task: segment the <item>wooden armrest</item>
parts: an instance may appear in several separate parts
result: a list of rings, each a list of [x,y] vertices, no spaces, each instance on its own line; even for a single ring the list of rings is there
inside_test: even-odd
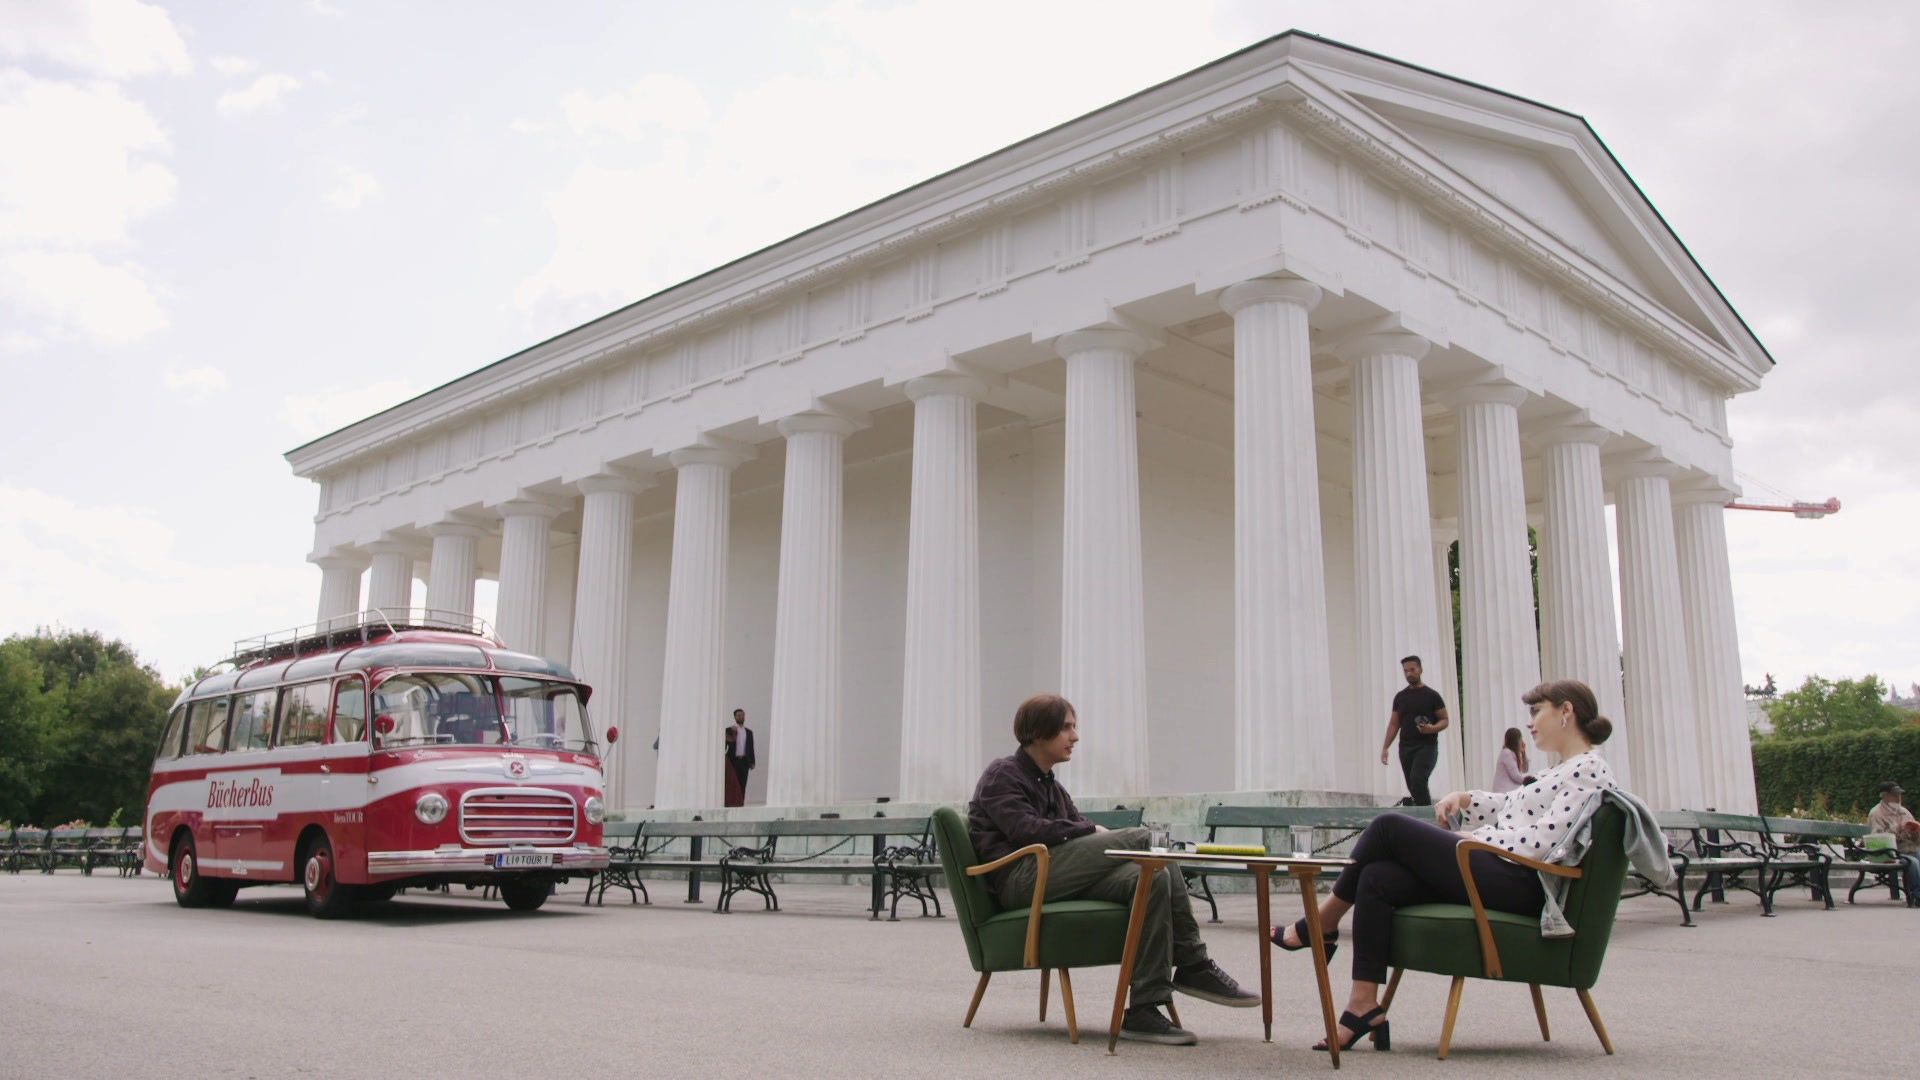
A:
[[[1050,865],[1050,853],[1046,845],[1036,843],[1024,847],[991,862],[967,867],[965,873],[970,877],[983,875],[1027,856],[1037,859],[1036,873],[1023,961],[1025,968],[1038,967],[1038,946],[1040,927]]]
[[[1489,922],[1475,882],[1470,872],[1470,855],[1475,851],[1485,851],[1501,859],[1541,872],[1572,879],[1580,878],[1584,872],[1579,868],[1554,865],[1518,855],[1482,841],[1463,839],[1456,845],[1456,859],[1474,915],[1483,957],[1483,968],[1488,978],[1498,979],[1504,976]]]

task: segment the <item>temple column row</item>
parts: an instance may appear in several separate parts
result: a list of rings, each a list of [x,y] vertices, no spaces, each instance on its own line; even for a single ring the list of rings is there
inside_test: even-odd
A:
[[[1420,366],[1430,343],[1402,330],[1351,336],[1334,347],[1351,365],[1355,716],[1335,717],[1309,319],[1321,290],[1295,278],[1238,283],[1221,295],[1234,327],[1235,785],[1242,790],[1397,790],[1398,773],[1357,772],[1346,757],[1375,746],[1406,655],[1422,655],[1456,722],[1431,787],[1486,786],[1504,729],[1525,724],[1520,696],[1542,678],[1588,682],[1621,735],[1607,750],[1620,778],[1658,807],[1752,805],[1720,491],[1684,497],[1677,512],[1665,466],[1627,467],[1617,483],[1623,641],[1613,634],[1614,588],[1608,564],[1601,428],[1572,423],[1538,433],[1544,464],[1538,631],[1529,569],[1519,413],[1528,392],[1504,381],[1481,382],[1446,395],[1457,420],[1462,669],[1454,688],[1446,551],[1431,522]],[[1059,690],[1100,727],[1076,756],[1072,785],[1080,795],[1126,795],[1149,791],[1145,624],[1135,367],[1149,342],[1131,331],[1096,328],[1056,340],[1066,370]],[[914,379],[904,387],[914,411],[905,601],[899,798],[913,802],[964,799],[978,771],[981,715],[980,517],[975,409],[988,390],[981,378],[956,370]],[[839,798],[844,442],[857,422],[814,410],[776,421],[786,446],[767,770],[770,805],[824,804]],[[697,809],[721,802],[714,731],[723,722],[730,478],[745,448],[711,439],[668,456],[677,473],[654,804]],[[626,701],[635,499],[650,481],[618,470],[580,480],[582,519],[572,635],[574,669],[593,686],[602,726],[616,723]],[[545,639],[553,503],[524,497],[501,504],[499,635],[511,647],[537,652]],[[461,520],[429,526],[428,608],[470,611],[482,529]],[[387,541],[371,546],[370,607],[406,608],[418,549]],[[321,619],[354,612],[366,563],[354,555],[322,557]],[[607,785],[617,806],[632,784],[614,753]]]

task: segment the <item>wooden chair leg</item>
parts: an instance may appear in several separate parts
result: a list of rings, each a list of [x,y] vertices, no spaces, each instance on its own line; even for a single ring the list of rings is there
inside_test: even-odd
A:
[[[1597,1008],[1588,991],[1583,988],[1576,991],[1581,1002],[1606,1054],[1610,1055],[1614,1054],[1614,1049]]]
[[[1465,978],[1456,976],[1452,981],[1438,1052],[1438,1059],[1445,1060],[1448,1054],[1464,986]]]
[[[1549,1026],[1540,984],[1529,984],[1533,1002],[1543,1041],[1550,1041]]]
[[[1039,1019],[1043,1024],[1046,1019],[1050,983],[1051,979],[1051,969],[1041,968],[1042,980],[1040,990],[1039,1013]]]
[[[963,1022],[963,1027],[970,1027],[991,977],[991,972],[982,972]]]
[[[1062,1002],[1065,1010],[1071,1043],[1078,1044],[1079,1034],[1075,1009],[1068,969],[1064,967],[1058,969]]]
[[[1175,1027],[1182,1027],[1180,1017],[1175,1004],[1170,999],[1166,1006],[1171,1021]]]
[[[1381,1003],[1382,1009],[1390,1009],[1393,1000],[1398,986],[1405,969],[1396,969],[1392,973]]]

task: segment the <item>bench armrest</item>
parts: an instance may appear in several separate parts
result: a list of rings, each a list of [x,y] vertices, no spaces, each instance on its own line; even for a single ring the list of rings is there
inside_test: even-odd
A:
[[[981,876],[1030,855],[1037,860],[1036,873],[1023,961],[1025,968],[1038,967],[1038,946],[1040,927],[1050,866],[1050,853],[1046,845],[1036,843],[1022,848],[991,862],[968,867],[964,871],[968,877]]]
[[[1466,839],[1456,845],[1456,858],[1474,916],[1482,950],[1483,968],[1488,978],[1499,979],[1504,976],[1486,912],[1470,870],[1470,856],[1474,851],[1483,850],[1499,858],[1540,872],[1575,880],[1584,874],[1580,868],[1554,865],[1518,855],[1482,841]]]

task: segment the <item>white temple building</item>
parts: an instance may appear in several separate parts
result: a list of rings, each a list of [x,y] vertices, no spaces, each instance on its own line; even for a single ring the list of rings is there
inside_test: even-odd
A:
[[[1544,677],[1586,680],[1617,727],[1606,750],[1626,784],[1658,808],[1755,809],[1722,506],[1735,494],[1726,400],[1757,387],[1773,361],[1627,173],[1580,116],[1299,32],[1252,46],[677,285],[288,453],[294,472],[320,485],[312,558],[322,571],[319,616],[407,606],[418,575],[431,608],[472,610],[476,578],[498,578],[498,633],[508,645],[566,660],[593,686],[598,723],[623,729],[609,766],[612,807],[698,809],[722,803],[721,728],[745,707],[761,751],[748,799],[774,806],[965,799],[987,758],[1010,752],[1013,708],[1033,692],[1058,689],[1078,705],[1083,741],[1062,780],[1078,797],[1220,792],[1402,794],[1401,776],[1378,755],[1401,656],[1418,653],[1456,718],[1433,790],[1487,785],[1503,730],[1525,724],[1520,694]],[[1463,670],[1455,672],[1446,551],[1459,540]],[[1528,526],[1539,539],[1538,610],[1530,582]],[[1614,505],[1619,576],[1610,568],[1607,504]]]

